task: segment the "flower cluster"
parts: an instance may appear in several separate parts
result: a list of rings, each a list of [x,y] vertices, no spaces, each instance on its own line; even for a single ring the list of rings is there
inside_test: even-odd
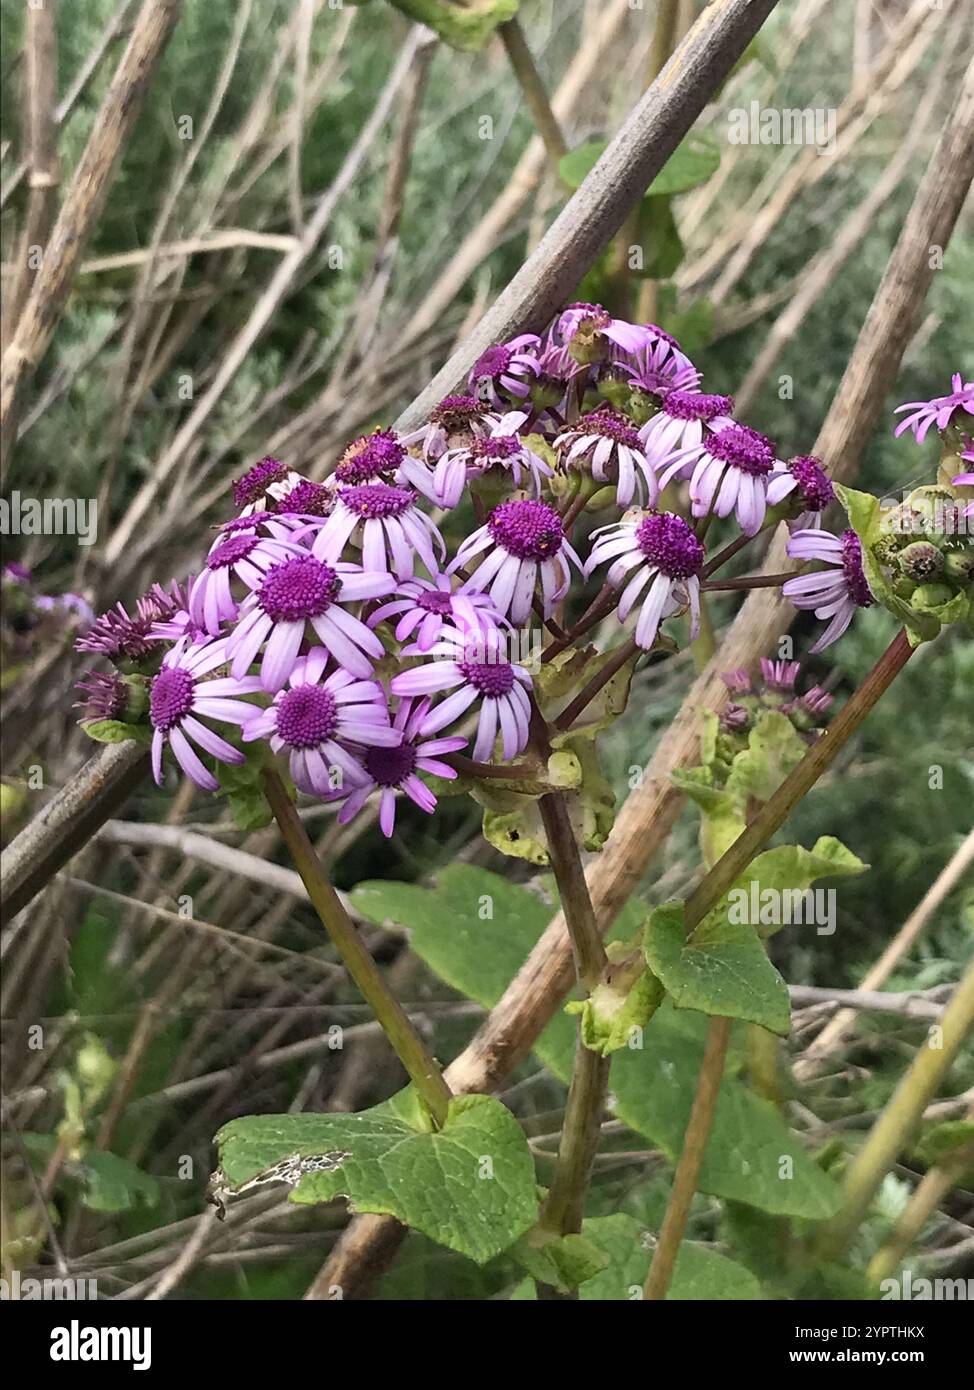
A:
[[[597,304],[577,303],[561,312],[543,335],[525,334],[480,355],[463,390],[445,398],[412,433],[377,428],[348,445],[325,480],[309,480],[283,461],[265,457],[232,484],[236,515],[221,523],[197,574],[182,585],[156,586],[129,611],[120,604],[96,620],[77,647],[109,658],[115,670],[89,672],[82,683],[86,721],[131,718],[133,682],[142,681],[156,778],[161,781],[166,747],[197,786],[215,791],[225,768],[249,762],[255,745],[284,760],[299,791],[335,803],[343,823],[377,795],[381,829],[391,835],[400,794],[428,813],[437,804],[430,780],[489,774],[490,765],[538,754],[542,665],[615,610],[620,625],[633,619],[633,651],[651,652],[667,619],[684,618],[693,641],[710,574],[754,536],[783,519],[791,527],[790,554],[824,567],[788,580],[784,593],[828,623],[814,650],[841,636],[857,607],[873,603],[855,530],[833,537],[820,523],[835,494],[821,462],[807,455],[785,461],[771,440],[736,417],[732,397],[701,390],[702,375],[674,339],[658,327],[617,320]],[[792,668],[768,667],[763,695],[737,674],[725,727],[744,727],[757,707],[779,707],[809,730],[830,699],[817,689],[798,697]],[[518,658],[516,629],[528,624],[547,631],[551,648],[534,667]],[[907,544],[895,554],[900,576],[941,578],[936,559]],[[932,402],[906,421],[920,432],[946,418],[947,402]],[[725,548],[707,561],[713,521]],[[607,510],[616,514],[592,529],[587,518]],[[970,410],[970,400],[956,390],[957,408]]]

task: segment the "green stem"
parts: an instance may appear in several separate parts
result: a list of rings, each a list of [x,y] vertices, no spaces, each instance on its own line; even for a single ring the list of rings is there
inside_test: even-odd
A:
[[[353,980],[370,1006],[390,1043],[411,1079],[437,1127],[442,1128],[446,1120],[451,1093],[436,1062],[397,999],[390,992],[381,973],[362,943],[336,892],[324,874],[314,849],[287,791],[276,771],[266,768],[263,773],[264,791],[285,842],[314,907]]]
[[[689,933],[730,888],[836,757],[913,654],[905,630],[901,630],[836,718],[756,815],[749,825],[707,874],[686,902],[684,925]]]
[[[605,686],[640,650],[634,638],[630,638],[618,648],[614,654],[561,713],[554,721],[554,727],[561,732],[567,731],[587,706]]]
[[[816,1254],[825,1261],[837,1258],[848,1245],[885,1177],[919,1123],[923,1113],[966,1038],[974,1028],[974,963],[972,959],[939,1025],[935,1025],[845,1175],[842,1207],[821,1230],[815,1245]]]
[[[688,936],[731,887],[837,755],[914,652],[905,631],[901,630],[831,725],[726,852],[709,871],[685,904],[684,921]],[[698,1078],[696,1094],[656,1252],[643,1295],[649,1299],[665,1299],[680,1246],[710,1132],[723,1072],[730,1020],[713,1016],[709,1023],[705,1052]]]
[[[693,1198],[695,1194],[717,1103],[730,1035],[731,1019],[722,1017],[711,1017],[708,1024],[704,1054],[695,1095],[670,1196],[650,1270],[644,1286],[644,1299],[654,1301],[665,1299],[678,1255]]]
[[[560,160],[567,151],[567,144],[519,22],[516,18],[499,25],[499,32],[513,70],[529,106],[537,129],[556,174]]]

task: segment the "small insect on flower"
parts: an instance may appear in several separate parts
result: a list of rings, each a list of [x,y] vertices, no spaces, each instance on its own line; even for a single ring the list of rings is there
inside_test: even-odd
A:
[[[809,652],[816,654],[845,633],[858,607],[871,607],[874,601],[863,572],[861,543],[854,530],[847,530],[840,536],[821,530],[810,529],[793,533],[787,543],[787,554],[792,558],[808,561],[821,561],[831,568],[797,576],[784,582],[782,592],[798,609],[811,609],[819,619],[830,621]]]
[[[463,585],[461,592],[488,592],[499,613],[509,616],[513,624],[523,623],[531,612],[537,581],[541,580],[543,616],[548,619],[568,590],[570,581],[569,561],[581,570],[581,562],[565,536],[560,517],[553,507],[542,501],[527,499],[507,501],[495,508],[485,525],[479,528],[461,544],[448,572],[464,567],[485,549],[491,551]]]
[[[586,565],[586,578],[602,563],[611,562],[606,579],[613,588],[622,590],[617,612],[623,623],[648,583],[649,588],[643,600],[634,635],[639,646],[647,650],[654,645],[662,620],[689,606],[691,641],[699,630],[700,574],[704,559],[704,548],[687,522],[674,513],[650,511],[599,529],[592,534],[598,537]]]
[[[360,770],[365,780],[351,790],[338,815],[339,823],[346,824],[360,812],[372,794],[379,791],[379,825],[383,834],[388,838],[394,832],[398,792],[403,794],[428,815],[436,808],[436,797],[420,776],[421,772],[450,780],[458,775],[451,766],[441,760],[443,755],[458,751],[467,744],[467,739],[458,735],[435,739],[423,737],[430,704],[428,698],[415,702],[407,698],[401,703],[394,722],[394,729],[400,741],[392,747],[378,745],[366,748],[361,756]]]
[[[526,747],[529,734],[531,677],[522,666],[507,661],[506,636],[497,629],[487,634],[446,626],[439,641],[425,654],[433,660],[394,677],[390,685],[391,693],[406,697],[420,696],[448,690],[454,692],[426,712],[417,726],[421,736],[432,735],[456,722],[473,704],[480,702],[478,729],[473,755],[476,761],[490,761],[499,729],[501,735],[503,759],[510,760]],[[403,649],[404,656],[421,654],[416,646]]]
[[[343,605],[392,593],[396,579],[386,571],[366,571],[350,563],[327,564],[306,553],[270,566],[241,605],[239,622],[227,638],[227,651],[235,677],[243,677],[266,642],[261,664],[262,689],[274,694],[287,683],[308,629],[350,673],[363,679],[371,676],[373,663],[382,657],[384,648],[378,638],[360,619],[347,611]]]
[[[184,638],[177,642],[166,655],[150,687],[149,713],[154,732],[151,745],[151,764],[156,783],[162,785],[162,750],[167,742],[182,769],[191,780],[204,790],[216,791],[219,784],[192,747],[191,740],[221,762],[238,765],[245,761],[245,755],[202,722],[202,717],[244,726],[262,714],[261,708],[240,698],[261,689],[258,678],[206,677],[228,661],[226,641],[222,638],[193,643]]]
[[[392,727],[385,693],[376,680],[359,680],[340,667],[323,679],[329,655],[322,647],[315,647],[296,663],[288,679],[288,688],[278,691],[272,704],[246,726],[243,736],[245,743],[267,737],[274,752],[289,751],[291,777],[298,788],[308,794],[326,797],[347,785],[362,785],[364,778],[356,753],[358,746],[392,748],[401,742],[401,733]]]

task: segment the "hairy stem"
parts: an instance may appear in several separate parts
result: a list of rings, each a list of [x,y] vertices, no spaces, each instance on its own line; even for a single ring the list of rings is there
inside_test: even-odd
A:
[[[284,785],[275,770],[268,769],[263,772],[263,787],[280,831],[315,909],[351,976],[366,1000],[438,1127],[445,1123],[451,1093],[436,1062],[399,1002],[390,992],[381,973],[362,943],[334,889],[324,874],[314,849]]]

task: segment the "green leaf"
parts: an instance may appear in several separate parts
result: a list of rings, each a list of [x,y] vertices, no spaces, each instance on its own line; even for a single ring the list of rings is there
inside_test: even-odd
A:
[[[594,1241],[608,1256],[608,1266],[581,1286],[578,1297],[585,1300],[639,1300],[652,1263],[654,1238],[634,1216],[618,1213],[584,1222],[583,1233]],[[678,1254],[668,1295],[668,1300],[758,1300],[762,1298],[761,1286],[752,1273],[743,1266],[717,1252],[683,1241]]]
[[[679,194],[706,182],[716,172],[720,162],[720,151],[717,139],[710,131],[690,132],[678,146],[645,193],[645,199]],[[572,189],[578,188],[601,157],[607,146],[607,141],[587,142],[568,153],[559,161],[559,172],[563,181]]]
[[[698,1186],[702,1192],[739,1201],[772,1213],[824,1220],[838,1207],[839,1189],[807,1154],[797,1137],[788,1130],[774,1104],[756,1095],[734,1077],[725,1073]],[[616,1113],[628,1126],[645,1136],[675,1162],[681,1152],[703,1054],[703,1016],[675,1011],[665,1003],[655,1014],[646,1031],[642,1051],[622,1051],[614,1056],[612,1079]]]
[[[786,924],[779,919],[791,910],[792,918],[798,917],[800,906],[796,898],[780,898],[785,893],[803,893],[818,879],[828,877],[847,877],[861,875],[869,867],[833,836],[822,836],[810,850],[795,845],[777,846],[758,855],[737,879],[731,892],[742,891],[748,897],[748,911],[755,904],[761,908],[761,894],[770,889],[775,895],[775,907],[778,920],[750,922],[766,937],[772,935]],[[707,916],[726,913],[729,895]],[[778,900],[783,911],[777,912]],[[744,907],[743,897],[738,902]],[[801,920],[806,920],[802,911]]]
[[[417,1129],[387,1105],[354,1114],[315,1114],[252,1116],[233,1120],[216,1135],[222,1173],[231,1190],[292,1155],[308,1156],[346,1150],[349,1155],[336,1169],[303,1174],[288,1196],[297,1204],[318,1204],[346,1195],[351,1211],[391,1215],[440,1244],[483,1264],[514,1244],[537,1220],[537,1195],[533,1160],[523,1130],[510,1112],[494,1097],[471,1095],[452,1100],[444,1128],[439,1132]]]
[[[748,746],[735,756],[726,785],[729,792],[739,798],[745,807],[750,797],[766,802],[803,757],[808,748],[786,715],[774,711],[766,711],[759,715],[749,735]]]
[[[149,746],[152,739],[152,729],[147,725],[134,725],[118,720],[107,719],[86,722],[81,725],[84,732],[93,740],[104,743],[118,743],[126,741],[136,741]]]
[[[564,1292],[573,1291],[608,1265],[608,1256],[586,1234],[573,1234],[561,1236],[536,1228],[520,1240],[510,1253],[533,1278]]]
[[[89,1150],[80,1161],[80,1166],[83,1185],[83,1204],[91,1210],[109,1213],[131,1211],[141,1206],[149,1208],[157,1207],[160,1199],[160,1189],[158,1181],[125,1158],[109,1152]]]
[[[389,0],[395,7],[414,20],[429,26],[450,46],[462,51],[478,51],[491,39],[498,25],[512,18],[518,11],[518,0],[463,0],[463,4],[448,0]]]
[[[216,776],[226,800],[236,827],[245,832],[264,828],[272,822],[272,812],[264,794],[260,777],[261,768],[266,760],[261,749],[250,751],[247,763],[236,765],[216,762]]]
[[[753,925],[732,923],[724,912],[715,911],[707,915],[688,939],[685,933],[683,903],[670,903],[656,908],[650,916],[643,947],[648,964],[678,1007],[698,1010],[707,1014],[740,1019],[758,1024],[784,1037],[789,1033],[790,1007],[787,986],[768,958],[767,953]]]
[[[967,1119],[940,1122],[929,1128],[915,1146],[914,1153],[917,1160],[928,1167],[955,1163],[962,1167],[966,1178],[968,1170],[974,1168],[974,1121]]]

